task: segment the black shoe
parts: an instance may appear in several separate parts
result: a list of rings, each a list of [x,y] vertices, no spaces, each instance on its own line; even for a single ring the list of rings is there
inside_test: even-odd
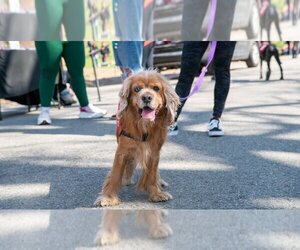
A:
[[[220,137],[224,135],[224,131],[222,129],[220,124],[220,120],[218,119],[213,118],[209,123],[208,128],[208,133],[209,137]]]

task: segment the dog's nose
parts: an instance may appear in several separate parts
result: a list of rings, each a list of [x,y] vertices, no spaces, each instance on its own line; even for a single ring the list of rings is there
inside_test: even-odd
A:
[[[149,104],[152,100],[152,96],[150,95],[144,95],[142,96],[142,100],[145,104]]]

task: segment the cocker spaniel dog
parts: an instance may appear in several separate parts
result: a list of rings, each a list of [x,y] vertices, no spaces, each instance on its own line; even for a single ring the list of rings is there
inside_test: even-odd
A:
[[[150,202],[161,202],[173,199],[169,193],[163,191],[162,188],[167,184],[160,178],[158,170],[160,151],[166,139],[167,135],[168,126],[174,122],[177,108],[180,103],[180,99],[164,77],[155,71],[144,71],[130,77],[125,81],[119,94],[120,98],[119,107],[117,115],[117,129],[116,133],[117,137],[118,145],[112,169],[106,177],[101,193],[95,202],[93,206],[111,206],[119,204],[118,191],[120,186],[133,184],[132,178],[134,170],[138,164],[142,169],[141,176],[137,184],[137,191],[144,189],[148,193]]]

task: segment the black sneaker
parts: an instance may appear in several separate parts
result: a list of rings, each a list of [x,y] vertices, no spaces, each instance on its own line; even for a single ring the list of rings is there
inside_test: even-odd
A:
[[[224,135],[224,132],[221,127],[220,120],[214,118],[209,122],[208,129],[208,135],[211,137],[220,137]]]
[[[175,123],[171,125],[168,129],[168,135],[170,136],[174,136],[178,135],[178,126],[176,121]]]

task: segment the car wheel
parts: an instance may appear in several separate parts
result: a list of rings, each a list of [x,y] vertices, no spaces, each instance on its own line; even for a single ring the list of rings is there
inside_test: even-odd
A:
[[[260,17],[258,8],[256,4],[253,4],[250,16],[250,18],[248,26],[246,30],[247,35],[248,39],[254,39],[258,37],[259,36],[260,26]]]
[[[246,61],[247,66],[250,67],[254,67],[258,66],[260,58],[258,44],[255,42],[254,42],[251,49],[249,56],[249,57]]]

